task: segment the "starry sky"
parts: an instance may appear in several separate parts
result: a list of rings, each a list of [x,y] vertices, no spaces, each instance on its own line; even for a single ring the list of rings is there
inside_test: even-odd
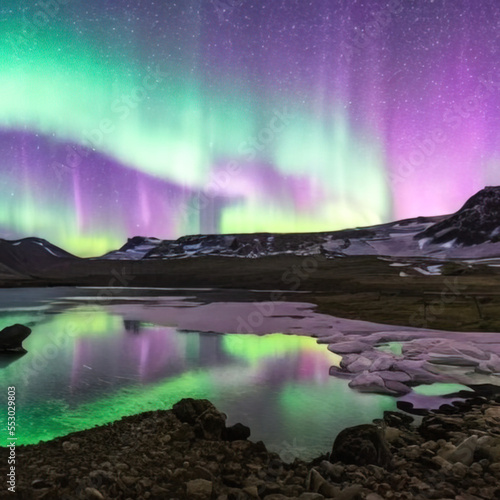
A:
[[[272,0],[97,1],[93,0],[2,0],[0,14],[0,238],[39,236],[82,256],[97,255],[122,245],[127,237],[137,235],[171,238],[192,233],[275,231],[319,231],[374,224],[400,218],[454,212],[475,192],[486,185],[500,184],[500,8],[497,0]]]

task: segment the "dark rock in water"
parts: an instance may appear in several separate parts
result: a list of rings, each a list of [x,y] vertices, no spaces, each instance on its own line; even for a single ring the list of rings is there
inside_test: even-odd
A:
[[[460,412],[460,410],[455,406],[448,404],[442,404],[439,408],[439,412],[441,413],[450,415],[455,414]]]
[[[486,187],[471,197],[456,213],[418,233],[414,238],[419,240],[428,239],[430,243],[443,244],[450,242],[457,245],[471,246],[487,242],[500,242],[500,187],[494,187]]]
[[[428,411],[425,409],[420,408],[416,408],[411,402],[407,401],[397,401],[396,406],[397,404],[397,408],[407,413],[409,413],[415,415],[424,416],[428,415]]]
[[[383,432],[381,428],[371,424],[365,424],[348,428],[341,431],[335,440],[330,458],[330,462],[334,463],[340,461],[346,464],[352,464],[362,466],[371,464],[381,467],[387,468],[391,462],[392,456]]]
[[[237,423],[232,426],[225,428],[224,439],[228,441],[245,440],[249,437],[251,433],[250,428],[240,423]]]
[[[31,333],[31,329],[23,325],[20,324],[16,324],[5,328],[0,332],[0,352],[4,352],[23,353],[28,352],[23,348],[22,343]]]

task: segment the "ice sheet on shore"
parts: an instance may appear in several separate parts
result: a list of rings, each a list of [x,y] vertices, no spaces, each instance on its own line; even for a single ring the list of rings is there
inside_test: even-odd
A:
[[[313,336],[333,353],[342,356],[340,364],[330,369],[330,375],[351,378],[350,386],[359,391],[387,394],[398,396],[410,393],[413,387],[421,384],[452,383],[468,386],[485,383],[500,386],[500,335],[496,333],[467,333],[394,326],[334,317],[316,312],[315,305],[305,302],[264,301],[260,302],[220,302],[202,303],[189,296],[179,301],[179,297],[159,297],[154,301],[135,302],[115,300],[105,306],[108,311],[122,316],[127,319],[177,327],[181,329],[225,334],[240,333],[261,335],[275,333]],[[401,348],[399,353],[383,347],[399,342]]]

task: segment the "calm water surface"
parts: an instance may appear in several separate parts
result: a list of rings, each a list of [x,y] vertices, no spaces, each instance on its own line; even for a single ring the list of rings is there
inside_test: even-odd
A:
[[[120,297],[97,298],[95,289],[64,288],[60,289],[0,290],[0,328],[19,322],[31,327],[34,331],[24,344],[29,353],[17,359],[1,357],[0,387],[17,386],[17,428],[18,444],[34,443],[109,422],[142,411],[168,408],[184,397],[207,398],[228,415],[228,425],[239,421],[251,427],[253,441],[262,439],[271,450],[278,451],[286,461],[295,457],[310,458],[330,450],[334,437],[343,428],[380,417],[384,410],[395,410],[397,401],[390,397],[357,393],[348,388],[347,381],[329,376],[329,368],[340,359],[310,337],[284,334],[256,335],[232,331],[213,333],[185,328],[190,321],[214,323],[206,314],[215,314],[223,318],[234,313],[234,303],[218,301],[216,307],[209,307],[210,292],[204,292],[203,301],[185,291],[121,291]]]

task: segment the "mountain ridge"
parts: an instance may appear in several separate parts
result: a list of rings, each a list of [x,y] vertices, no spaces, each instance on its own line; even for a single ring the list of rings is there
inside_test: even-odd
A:
[[[2,274],[16,274],[36,276],[41,269],[68,268],[75,262],[121,261],[125,262],[144,261],[167,261],[199,257],[248,258],[252,259],[275,256],[292,255],[302,257],[319,255],[327,259],[361,256],[400,258],[427,258],[439,261],[458,259],[500,259],[500,187],[489,186],[474,195],[454,214],[405,219],[372,226],[314,233],[246,233],[186,235],[174,240],[163,240],[151,237],[136,236],[128,239],[120,248],[100,256],[83,259],[71,254],[43,239],[34,237],[15,240],[0,239],[0,262]]]

